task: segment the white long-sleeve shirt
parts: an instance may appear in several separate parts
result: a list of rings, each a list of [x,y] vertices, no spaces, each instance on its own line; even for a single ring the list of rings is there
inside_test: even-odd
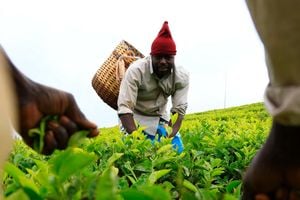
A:
[[[152,135],[155,135],[158,123],[160,117],[167,120],[169,119],[168,113],[166,109],[167,107],[168,99],[171,95],[172,102],[171,113],[175,112],[182,115],[185,115],[188,104],[187,100],[189,84],[189,73],[181,67],[177,66],[174,68],[169,76],[159,79],[154,73],[150,56],[138,60],[131,64],[131,65],[127,70],[121,83],[119,96],[118,99],[118,114],[132,113],[134,115],[134,119],[143,126],[147,127],[146,132]]]

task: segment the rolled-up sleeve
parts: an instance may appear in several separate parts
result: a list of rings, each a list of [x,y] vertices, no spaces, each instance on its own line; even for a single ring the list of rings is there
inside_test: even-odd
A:
[[[189,75],[190,74],[186,73],[180,78],[182,78],[182,82],[180,83],[176,83],[175,86],[176,89],[174,94],[172,96],[172,105],[171,112],[173,113],[177,113],[181,115],[185,115],[188,105],[188,99],[189,81]]]
[[[138,92],[138,88],[141,82],[141,75],[138,70],[136,70],[132,65],[126,72],[124,78],[121,83],[120,88],[118,99],[118,114],[120,114],[133,113],[134,107],[136,104],[137,96]]]

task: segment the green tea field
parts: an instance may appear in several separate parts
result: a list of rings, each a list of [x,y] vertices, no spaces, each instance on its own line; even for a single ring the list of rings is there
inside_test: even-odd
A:
[[[219,199],[230,200],[239,199],[241,195],[242,177],[245,170],[253,157],[264,142],[268,133],[271,123],[271,118],[261,102],[242,106],[191,114],[186,115],[180,132],[185,146],[183,153],[179,154],[172,148],[171,139],[164,139],[160,142],[151,143],[151,141],[146,139],[141,130],[137,131],[133,134],[126,136],[120,132],[118,127],[101,128],[101,134],[95,138],[82,138],[72,142],[66,150],[57,150],[50,156],[44,156],[37,153],[28,147],[20,140],[16,140],[14,148],[4,169],[3,184],[4,199],[9,200],[88,200],[92,199],[103,200],[123,200],[134,199],[157,200],[179,199],[188,200],[210,200]]]

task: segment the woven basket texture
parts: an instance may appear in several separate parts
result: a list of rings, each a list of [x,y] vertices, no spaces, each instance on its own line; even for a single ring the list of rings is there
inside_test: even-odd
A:
[[[94,89],[100,98],[113,109],[117,110],[117,103],[119,91],[120,83],[116,76],[116,64],[118,60],[121,56],[124,61],[126,70],[131,63],[138,59],[138,57],[142,58],[145,56],[132,45],[123,39],[116,47],[111,54],[105,61],[98,69],[95,74],[92,80],[92,85]]]

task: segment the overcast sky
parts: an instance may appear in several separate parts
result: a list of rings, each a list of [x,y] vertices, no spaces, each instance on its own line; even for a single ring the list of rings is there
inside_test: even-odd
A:
[[[186,0],[155,0],[147,1],[135,0],[83,1],[69,0],[0,0],[0,43],[4,48],[9,56],[19,69],[29,77],[38,82],[70,92],[74,95],[81,109],[89,119],[97,123],[99,127],[110,126],[117,124],[117,117],[116,112],[103,102],[92,88],[91,80],[97,70],[121,40],[126,40],[137,48],[145,55],[149,54],[151,45],[165,20],[169,22],[169,26],[177,46],[176,63],[187,69],[190,73],[190,84],[188,113],[192,113],[240,105],[262,101],[264,90],[268,82],[267,72],[265,66],[263,48],[255,30],[244,0]]]

